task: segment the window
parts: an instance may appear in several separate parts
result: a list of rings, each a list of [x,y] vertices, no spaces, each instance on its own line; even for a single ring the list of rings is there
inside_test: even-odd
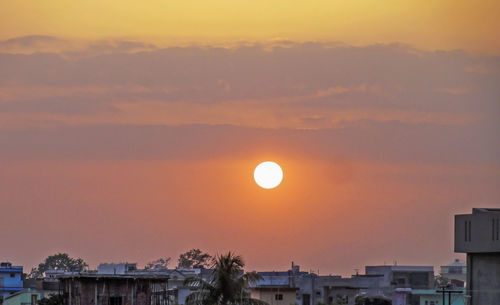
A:
[[[321,296],[321,292],[320,291],[316,291],[316,296],[319,296],[317,297]]]
[[[275,294],[275,300],[283,300],[283,294]]]
[[[469,228],[468,226],[469,232],[469,241],[473,240],[472,239],[471,228],[472,226],[469,219]]]
[[[425,301],[425,305],[429,305],[428,301],[426,299]]]
[[[434,301],[430,301],[430,305],[435,305],[435,302]]]
[[[302,305],[310,305],[311,301],[310,303],[310,294],[303,294],[303,300]]]
[[[492,241],[499,240],[499,218],[495,218],[497,219],[492,219]]]
[[[10,277],[13,278],[15,277],[15,273],[10,273]]]
[[[468,239],[468,221],[465,221],[464,224],[464,230],[465,228],[464,235],[464,239],[467,243]]]
[[[109,305],[122,305],[122,297],[110,297],[109,300]]]
[[[412,286],[427,286],[429,283],[429,274],[425,272],[415,272],[410,274],[410,282]]]
[[[448,271],[448,273],[453,274],[459,274],[463,273],[462,268],[463,267],[450,267]]]
[[[495,235],[496,221],[495,219],[492,219],[492,241],[496,240],[495,239]]]

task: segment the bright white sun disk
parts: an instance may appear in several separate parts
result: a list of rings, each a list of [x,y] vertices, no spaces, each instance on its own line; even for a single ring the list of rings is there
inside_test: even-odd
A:
[[[281,168],[277,163],[270,161],[260,163],[255,169],[254,172],[254,178],[257,184],[261,187],[267,189],[271,189],[277,187],[281,182],[283,178],[283,172]]]

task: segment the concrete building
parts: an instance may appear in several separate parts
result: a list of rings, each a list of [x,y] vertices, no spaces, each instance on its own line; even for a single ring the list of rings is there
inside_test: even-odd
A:
[[[37,290],[28,288],[29,289],[24,289],[15,293],[10,295],[4,299],[4,301],[3,305],[37,305],[37,302],[43,298],[43,293]]]
[[[293,280],[295,285],[299,289],[297,292],[297,304],[302,305],[316,305],[320,302],[322,302],[324,297],[323,292],[323,279],[326,277],[320,276],[314,273],[300,272],[294,272]],[[298,266],[296,266],[296,271],[299,271]]]
[[[289,287],[277,285],[275,286],[270,286],[262,287],[264,286],[250,288],[250,294],[251,298],[258,299],[267,303],[270,305],[290,305],[296,303],[296,291],[299,289],[295,287]]]
[[[22,279],[23,267],[21,266],[14,266],[9,262],[2,262],[0,265],[0,304],[2,304],[3,300],[10,295],[23,290],[23,283]]]
[[[350,278],[344,278],[337,276],[323,277],[322,282],[323,294],[323,298],[322,302],[326,304],[330,304],[338,300],[342,300],[345,305],[354,305],[356,296],[362,295],[367,297],[374,296],[383,296],[383,290],[381,287],[381,283],[383,279],[383,275],[357,275],[359,274],[351,276]]]
[[[413,289],[434,289],[434,270],[433,266],[401,266],[395,265],[389,266],[386,265],[382,266],[366,266],[365,271],[366,275],[381,275],[380,287],[382,294],[392,299],[392,305],[406,305],[410,303],[411,293]]]
[[[168,293],[172,302],[173,303],[181,305],[185,304],[187,298],[191,293],[200,288],[192,284],[189,286],[185,286],[185,279],[195,277],[200,278],[206,281],[210,281],[212,277],[213,270],[209,269],[199,268],[179,268],[177,269],[169,269],[168,271],[169,279],[169,288]]]
[[[287,272],[271,271],[273,272],[258,272],[262,279],[250,285],[250,292],[251,298],[259,299],[271,305],[288,305],[296,303],[298,289],[295,285],[291,270]]]
[[[109,274],[88,273],[76,275],[64,275],[59,277],[65,305],[130,305],[165,305],[169,304],[167,292],[168,290],[168,276],[159,274],[155,275],[151,274]]]
[[[485,305],[500,304],[500,209],[474,208],[470,214],[455,215],[455,252],[463,253],[467,253],[467,293],[470,297],[470,305]]]
[[[295,288],[295,299],[293,303],[296,303],[300,305],[317,305],[318,303],[323,301],[323,289],[322,282],[325,277],[319,276],[316,273],[301,271],[299,265],[295,265],[292,261],[291,269],[286,271],[277,271],[257,272],[264,278],[256,284],[258,285],[271,287],[269,286],[290,287]]]
[[[98,265],[97,273],[102,274],[112,274],[117,275],[130,273],[136,271],[137,271],[137,264],[135,263],[102,263]]]
[[[455,287],[465,287],[466,280],[467,268],[466,264],[458,259],[456,259],[451,263],[440,267],[440,275],[444,278],[449,280],[451,285]]]
[[[412,291],[412,300],[409,305],[443,305],[443,294],[435,289],[416,289]],[[465,288],[462,288],[462,293],[459,294],[457,293],[450,294],[446,293],[444,295],[444,305],[467,305],[466,301],[465,292]]]

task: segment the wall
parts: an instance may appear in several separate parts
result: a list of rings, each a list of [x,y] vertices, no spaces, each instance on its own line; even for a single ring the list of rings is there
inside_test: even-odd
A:
[[[485,305],[500,304],[500,252],[495,253],[467,253],[468,277],[468,292],[471,296],[471,305]]]
[[[470,253],[483,253],[500,252],[500,240],[498,230],[500,219],[500,212],[481,212],[474,208],[473,214],[455,215],[455,252]],[[470,229],[468,224],[465,223],[470,223]]]
[[[418,303],[414,304],[423,305],[431,305],[431,301],[435,305],[443,305],[442,293],[437,293],[433,288],[428,290],[414,290],[412,293],[413,295],[418,297]],[[451,305],[466,305],[465,296],[464,294],[452,294],[451,299]],[[448,295],[446,292],[445,297],[445,305],[448,305]],[[413,304],[415,303],[410,303]]]
[[[103,305],[108,305],[108,301],[110,297],[122,297],[123,304],[146,305],[151,304],[152,292],[152,281],[145,279],[119,278],[74,278],[67,278],[60,281],[63,286],[64,292],[67,297],[67,305],[86,305],[90,304]],[[158,283],[167,283],[164,281],[158,281]],[[162,293],[157,297],[162,298]],[[167,303],[165,299],[164,302],[159,304]]]
[[[251,297],[267,302],[270,305],[288,305],[296,303],[296,290],[286,289],[255,289],[254,287],[251,291]],[[275,294],[283,294],[283,300],[275,300]]]
[[[37,295],[37,300],[40,300],[42,297],[41,293],[36,291],[26,291],[18,294],[14,296],[8,297],[10,298],[5,299],[3,305],[14,305],[27,304],[31,304],[31,299],[32,295]],[[37,304],[32,304],[35,305]]]
[[[0,294],[4,299],[11,294],[23,289],[23,284],[21,276],[23,268],[15,266],[17,267],[0,268]],[[3,288],[11,288],[7,290],[3,290]],[[14,274],[14,277],[11,277],[11,274]]]

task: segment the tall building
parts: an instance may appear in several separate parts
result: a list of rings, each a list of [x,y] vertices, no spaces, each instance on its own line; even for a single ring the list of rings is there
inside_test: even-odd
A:
[[[485,305],[500,304],[500,209],[478,208],[474,208],[470,214],[455,215],[455,252],[463,253],[467,253],[467,292],[470,297],[470,305]]]
[[[2,262],[0,265],[0,305],[6,297],[19,291],[23,290],[23,283],[22,279],[23,267],[21,266],[14,266],[9,262]]]

